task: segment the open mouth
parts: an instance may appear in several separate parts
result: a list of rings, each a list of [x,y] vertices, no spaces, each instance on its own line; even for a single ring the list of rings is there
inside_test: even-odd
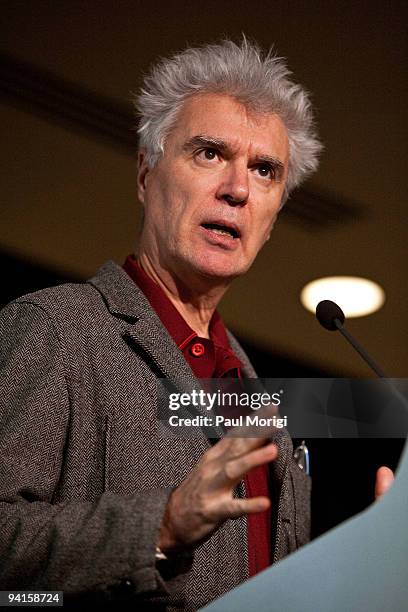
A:
[[[215,223],[202,223],[202,227],[215,233],[220,235],[224,235],[230,237],[234,239],[240,238],[240,232],[235,228],[231,226],[224,225]]]

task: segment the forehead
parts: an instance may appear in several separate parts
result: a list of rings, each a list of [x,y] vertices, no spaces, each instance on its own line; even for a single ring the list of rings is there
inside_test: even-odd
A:
[[[250,147],[266,154],[279,154],[286,159],[288,152],[288,144],[287,131],[281,119],[275,113],[255,113],[233,98],[228,95],[207,93],[193,96],[185,102],[172,131],[173,138],[182,144],[194,136],[199,135],[213,136],[229,143],[232,148]]]

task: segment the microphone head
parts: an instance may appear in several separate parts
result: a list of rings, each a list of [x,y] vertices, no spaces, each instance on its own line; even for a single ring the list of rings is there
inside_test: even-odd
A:
[[[339,321],[342,326],[345,320],[345,316],[342,310],[335,302],[328,300],[324,300],[319,302],[316,308],[316,316],[320,324],[325,328],[331,331],[334,331],[338,329],[338,327],[335,323],[335,318]]]

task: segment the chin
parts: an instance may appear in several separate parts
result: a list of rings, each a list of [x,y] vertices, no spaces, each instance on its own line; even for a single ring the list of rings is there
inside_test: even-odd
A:
[[[241,261],[237,261],[227,256],[212,255],[212,256],[203,257],[196,259],[192,263],[194,268],[199,274],[208,278],[223,280],[231,280],[242,275],[247,272],[250,266]]]

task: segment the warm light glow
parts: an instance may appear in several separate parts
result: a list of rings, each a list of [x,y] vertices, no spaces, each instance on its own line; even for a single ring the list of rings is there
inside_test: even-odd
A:
[[[382,288],[376,283],[370,280],[363,278],[348,276],[337,276],[333,277],[327,277],[315,280],[307,284],[301,292],[300,299],[304,307],[314,313],[319,302],[323,300],[331,300],[339,305],[343,311],[346,317],[358,317],[370,314],[381,308],[385,300],[385,294]]]

